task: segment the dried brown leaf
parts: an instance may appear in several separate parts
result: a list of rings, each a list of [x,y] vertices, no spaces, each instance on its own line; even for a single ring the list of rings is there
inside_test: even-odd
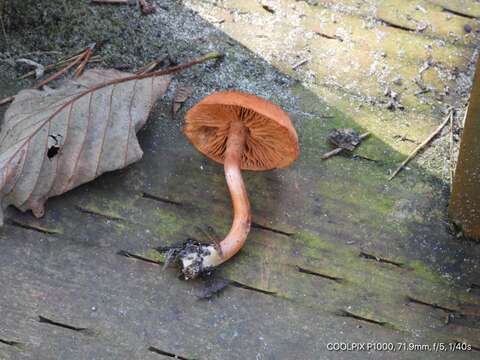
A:
[[[175,116],[176,112],[180,109],[181,105],[190,97],[193,92],[193,87],[189,86],[178,86],[175,93],[173,100],[172,109],[172,115]]]
[[[23,211],[31,209],[36,217],[41,217],[44,212],[44,204],[48,198],[59,195],[82,184],[90,181],[106,172],[122,168],[140,159],[143,153],[137,140],[136,133],[145,123],[155,101],[164,94],[170,82],[171,75],[136,79],[103,86],[99,85],[107,82],[132,76],[133,74],[112,70],[93,69],[86,72],[76,80],[67,81],[60,88],[47,92],[33,89],[20,91],[6,113],[0,136],[0,221],[3,221],[2,209],[9,205],[13,205]]]

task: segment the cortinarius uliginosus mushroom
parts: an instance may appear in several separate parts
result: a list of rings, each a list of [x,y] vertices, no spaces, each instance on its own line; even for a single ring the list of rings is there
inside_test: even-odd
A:
[[[204,98],[187,112],[184,130],[185,134],[193,145],[203,154],[216,162],[224,164],[225,176],[232,200],[234,214],[232,226],[226,237],[217,245],[209,245],[191,246],[183,251],[180,257],[184,275],[186,279],[194,278],[203,271],[217,266],[235,255],[242,247],[250,230],[251,220],[250,206],[245,186],[241,174],[241,169],[259,171],[287,167],[299,156],[299,150],[297,134],[287,114],[278,106],[266,100],[253,95],[235,91],[215,93]]]

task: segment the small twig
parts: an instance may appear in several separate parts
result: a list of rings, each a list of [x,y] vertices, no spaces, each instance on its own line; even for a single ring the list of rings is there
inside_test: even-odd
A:
[[[344,150],[343,148],[339,147],[338,147],[326,153],[322,156],[322,160],[325,160],[338,154]],[[364,133],[359,136],[361,140],[363,140],[371,134],[369,132],[365,132],[367,133]]]
[[[45,71],[56,69],[68,63],[69,63],[75,59],[82,56],[84,54],[80,54],[66,60],[62,60],[54,64],[50,64],[45,66]],[[33,70],[19,77],[18,80],[22,80],[31,76],[35,75],[35,71]],[[89,63],[102,61],[101,57],[97,55],[98,56],[93,56],[89,59]]]
[[[85,57],[89,50],[89,48],[85,50],[81,56],[79,56],[72,62],[57,72],[49,77],[43,80],[37,84],[32,88],[37,89],[38,89],[50,82],[56,79],[64,74],[70,69],[82,61]]]
[[[131,76],[110,81],[97,85],[81,93],[69,101],[60,108],[60,111],[64,109],[66,105],[70,105],[72,102],[85,95],[92,92],[110,85],[117,84],[133,80],[138,80],[151,77],[155,77],[174,73],[191,67],[198,64],[211,60],[215,60],[223,58],[224,54],[213,52],[203,56],[195,59],[187,63],[182,64],[171,67],[164,70],[160,70],[146,74],[138,74]],[[0,100],[0,106],[4,104],[8,103],[14,100],[16,96],[11,96]],[[68,66],[69,69],[76,64],[83,58],[79,57],[76,61]],[[59,111],[58,109],[53,116],[55,116]],[[50,116],[47,121],[53,117]],[[42,85],[41,86],[46,85],[46,82]],[[57,72],[54,76],[58,74]]]
[[[306,59],[303,59],[292,66],[292,70],[294,70],[299,67],[305,64],[310,60]]]
[[[153,71],[159,64],[162,60],[155,60],[145,65],[135,72],[135,74],[139,75],[147,73]]]
[[[86,48],[84,47],[76,50],[71,54],[63,57],[58,60],[60,62],[69,62],[75,59],[79,56],[82,56],[85,52]]]
[[[158,65],[156,61],[151,61],[153,62],[147,63],[147,64],[143,66],[134,73],[138,75],[146,73],[151,71]]]
[[[82,53],[72,58],[74,61],[69,64],[62,69],[46,79],[43,80],[33,87],[34,89],[38,89],[62,75],[66,72],[71,68],[87,57],[90,49],[90,56],[91,54],[91,46]],[[12,102],[15,98],[15,96],[10,96],[0,100],[0,106]],[[45,67],[45,69],[50,68],[54,68],[58,63],[53,65]],[[22,78],[30,76],[30,73],[26,73]],[[89,57],[89,60],[93,59]]]
[[[81,54],[79,55],[77,55],[69,59],[58,61],[58,62],[54,64],[50,64],[45,66],[45,71],[54,69],[71,62],[72,60],[77,58],[78,57],[83,55]],[[34,76],[35,74],[35,70],[32,70],[19,77],[18,76],[18,80],[22,80],[31,76]]]
[[[13,101],[15,98],[15,96],[10,96],[5,98],[1,100],[0,101],[0,106],[8,103]]]
[[[326,153],[322,156],[322,160],[325,160],[338,154],[344,150],[345,149],[338,147],[340,148],[336,148]]]
[[[85,67],[88,63],[89,62],[94,49],[96,45],[97,44],[93,43],[87,49],[84,55],[83,54],[83,59],[82,61],[76,70],[74,74],[73,78],[78,78],[82,73]]]
[[[36,79],[42,77],[45,71],[45,67],[41,64],[32,60],[25,58],[20,58],[16,60],[17,65],[18,64],[21,64],[29,66],[34,68],[35,76]]]
[[[168,59],[167,55],[163,57],[150,62],[143,66],[134,73],[138,75],[139,75],[148,73],[153,71]]]
[[[390,181],[404,168],[406,164],[412,160],[420,150],[422,150],[425,146],[429,144],[434,137],[450,122],[454,112],[452,108],[446,117],[446,119],[426,138],[421,144],[416,147],[413,151],[400,165],[393,173],[388,179]]]

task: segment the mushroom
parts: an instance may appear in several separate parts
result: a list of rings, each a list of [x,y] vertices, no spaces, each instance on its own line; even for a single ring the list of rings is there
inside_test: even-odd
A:
[[[234,256],[243,246],[250,230],[251,214],[247,192],[241,174],[241,170],[260,171],[287,167],[299,156],[299,150],[297,134],[287,114],[279,107],[271,102],[253,95],[236,91],[218,92],[207,96],[187,112],[184,129],[184,133],[197,150],[209,158],[224,165],[225,176],[232,200],[234,213],[232,226],[226,237],[217,244],[187,244],[179,256],[185,280],[194,278],[204,271],[214,268]]]

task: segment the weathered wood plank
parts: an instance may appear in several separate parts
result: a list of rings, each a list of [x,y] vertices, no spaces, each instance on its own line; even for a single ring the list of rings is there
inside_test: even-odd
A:
[[[447,0],[427,0],[430,2],[442,6],[445,10],[449,10],[455,14],[469,18],[470,17],[480,18],[480,5],[477,1],[457,0],[453,1]]]
[[[290,21],[275,23],[252,21],[256,13],[260,11],[254,1],[242,2],[241,6],[233,0],[225,3],[219,12],[230,12],[235,20],[220,24],[221,29],[253,51],[264,54],[268,60],[285,73],[302,80],[302,84],[328,104],[340,109],[351,108],[349,115],[355,117],[355,122],[401,153],[407,154],[436,127],[441,113],[447,103],[455,105],[464,92],[463,77],[457,73],[466,71],[474,58],[474,49],[460,41],[444,41],[426,34],[408,31],[387,25],[371,14],[382,9],[386,15],[397,11],[405,17],[410,10],[379,2],[372,5],[361,2],[321,2],[316,6],[311,6],[304,2],[283,1],[277,8],[277,12]],[[320,122],[325,126],[335,127],[342,123],[346,114],[328,111],[333,118]],[[397,101],[404,107],[404,111],[385,111],[389,107],[391,91],[397,94]],[[468,34],[462,29],[455,37],[470,39],[473,47],[478,41],[476,34]],[[445,26],[449,29],[451,19],[441,18],[436,27]],[[317,106],[315,114],[325,114],[328,106]],[[202,11],[202,6],[196,6],[199,12],[207,16],[211,8]],[[302,60],[306,61],[299,68],[291,68]],[[251,30],[247,34],[243,30],[246,25]],[[412,141],[397,141],[406,137]],[[281,11],[285,8],[290,9],[285,14]],[[414,2],[408,2],[408,6],[414,6]],[[459,18],[455,26],[460,26]],[[309,97],[301,95],[301,100]],[[277,47],[280,42],[282,51]],[[373,148],[379,147],[374,143]]]
[[[225,276],[242,284],[265,291],[273,292],[300,305],[323,310],[333,314],[346,308],[356,315],[386,323],[390,326],[405,331],[419,327],[423,323],[432,323],[431,314],[421,307],[419,311],[410,304],[409,297],[459,312],[464,304],[478,304],[478,299],[461,288],[453,289],[420,260],[424,256],[415,248],[398,247],[410,236],[418,236],[417,229],[406,229],[404,222],[413,220],[395,218],[395,199],[421,196],[421,191],[431,193],[431,186],[417,187],[416,193],[409,195],[402,185],[393,186],[388,192],[382,190],[384,168],[371,166],[368,177],[357,176],[355,184],[343,185],[337,181],[347,169],[353,173],[366,169],[363,163],[353,163],[346,168],[347,160],[341,161],[342,168],[319,177],[320,168],[312,168],[310,164],[317,155],[308,153],[290,170],[274,172],[276,175],[256,173],[246,174],[247,185],[252,196],[253,213],[271,217],[271,228],[288,228],[293,235],[287,236],[255,228],[243,253],[225,266]],[[52,220],[81,243],[86,237],[95,240],[89,246],[100,246],[142,254],[146,249],[182,241],[188,236],[202,237],[196,228],[211,224],[220,234],[226,231],[229,223],[230,206],[220,166],[206,162],[202,170],[190,156],[182,157],[190,151],[180,134],[172,138],[169,130],[159,123],[145,134],[147,156],[142,163],[125,172],[121,180],[114,173],[96,181],[96,187],[66,195],[71,210],[56,209],[56,204],[65,204],[65,200],[57,199],[47,217],[38,222],[48,228]],[[160,159],[149,151],[149,134],[160,135],[163,151]],[[339,282],[322,279],[298,272],[297,265],[305,270],[345,280]],[[168,188],[168,202],[141,197],[144,192],[159,194]],[[427,334],[433,339],[452,340],[450,333],[436,330]],[[89,213],[80,212],[81,219],[88,224],[81,232],[75,230],[79,220],[78,203]],[[391,263],[381,262],[360,256],[361,252],[388,259]],[[474,343],[475,337],[469,335],[472,329],[465,328],[457,334]],[[420,227],[425,220],[417,210],[414,225]],[[148,187],[138,188],[138,179],[150,179]],[[169,142],[176,143],[177,151],[175,155],[168,151]],[[175,172],[171,174],[167,164],[175,164]],[[435,321],[438,327],[444,320],[437,317]],[[405,308],[405,312],[392,312],[399,307]],[[372,180],[378,176],[378,189]],[[464,268],[465,276],[473,270]],[[202,162],[199,155],[192,156]],[[322,288],[316,288],[320,280]],[[345,243],[354,241],[353,246]]]
[[[196,89],[186,108],[214,89],[233,87],[263,95],[282,105],[291,114],[301,141],[302,157],[289,169],[260,173],[245,173],[255,225],[242,252],[219,269],[212,279],[230,284],[209,300],[201,300],[208,288],[206,281],[181,282],[175,269],[161,270],[162,256],[153,249],[193,237],[206,241],[198,227],[212,226],[220,236],[229,230],[231,207],[222,169],[196,152],[181,134],[181,124],[171,120],[169,98],[161,101],[139,138],[145,153],[142,161],[124,170],[109,174],[47,203],[47,215],[39,220],[10,208],[8,224],[0,230],[0,287],[9,291],[0,291],[0,359],[64,358],[161,359],[177,355],[187,359],[303,359],[364,359],[364,352],[331,353],[326,350],[327,342],[404,342],[423,343],[465,341],[479,348],[479,273],[480,246],[455,239],[445,231],[445,188],[438,174],[415,164],[394,182],[387,183],[387,173],[415,145],[394,140],[398,134],[420,141],[440,119],[440,105],[432,91],[421,98],[412,96],[411,82],[430,55],[441,68],[458,71],[462,80],[468,78],[469,63],[477,42],[461,34],[462,17],[454,15],[444,23],[442,9],[419,1],[428,13],[406,19],[414,2],[404,2],[392,13],[393,2],[372,2],[379,10],[371,27],[362,25],[370,8],[347,0],[340,3],[323,1],[316,7],[293,1],[272,2],[270,11],[255,1],[227,1],[216,7],[208,2],[166,2],[167,9],[154,16],[135,20],[147,28],[161,29],[161,40],[168,44],[176,41],[175,54],[206,52],[212,45],[228,52],[223,65],[206,65],[176,77],[178,82],[188,83]],[[374,133],[356,153],[376,161],[339,156],[322,163],[319,156],[330,148],[324,139],[332,126],[366,129]],[[139,31],[124,33],[125,24],[130,24],[132,14],[117,9],[95,7],[94,20],[123,19],[108,29],[122,41],[112,40],[113,54],[139,60],[137,52],[124,44],[141,42]],[[404,111],[387,111],[382,101],[384,88],[396,73],[405,76]],[[425,81],[440,88],[449,85],[452,95],[446,99],[457,106],[465,89],[460,81],[440,78],[436,68],[425,71]],[[432,27],[420,34],[381,24],[379,14],[383,20],[407,27],[418,21],[431,21]],[[366,76],[374,61],[389,68],[388,77]],[[473,359],[477,352],[441,353],[442,359]],[[201,19],[210,16],[226,16],[226,21],[213,26]],[[330,37],[345,35],[344,42],[311,34],[316,27]],[[308,55],[310,61],[293,71],[290,67]],[[410,354],[402,352],[388,354],[390,358],[406,359]],[[385,359],[385,352],[369,353],[372,359]],[[405,57],[397,56],[399,42],[405,48]],[[422,353],[423,358],[439,358],[436,353]],[[330,74],[338,79],[338,84],[328,83]],[[141,258],[118,255],[122,250]],[[450,30],[461,40],[450,41]],[[87,4],[78,4],[80,11],[87,11]],[[384,41],[375,39],[380,32],[385,34]],[[357,61],[360,67],[351,66],[349,59]],[[385,59],[371,54],[385,52]],[[52,321],[39,322],[39,315]]]
[[[158,266],[139,261],[132,261],[116,255],[108,248],[93,247],[87,252],[81,244],[68,244],[59,239],[48,238],[41,242],[26,230],[13,230],[11,235],[23,235],[23,243],[2,239],[2,282],[20,282],[22,285],[2,294],[0,301],[2,312],[2,337],[13,337],[24,343],[22,351],[46,357],[56,354],[60,359],[74,352],[79,359],[88,359],[101,354],[105,357],[155,358],[148,355],[147,348],[151,346],[189,358],[203,358],[214,359],[255,357],[258,352],[265,354],[303,354],[307,359],[317,352],[325,352],[323,341],[313,335],[331,333],[332,340],[356,328],[353,320],[346,323],[326,313],[311,312],[310,308],[300,309],[281,299],[237,288],[230,288],[210,302],[196,300],[202,283],[179,283],[174,272],[161,273]],[[89,331],[74,331],[38,321],[38,315],[71,326],[85,328]],[[395,332],[366,324],[365,332],[394,339]],[[14,253],[17,257],[10,265],[7,261]],[[69,257],[69,269],[65,269],[65,256]]]

